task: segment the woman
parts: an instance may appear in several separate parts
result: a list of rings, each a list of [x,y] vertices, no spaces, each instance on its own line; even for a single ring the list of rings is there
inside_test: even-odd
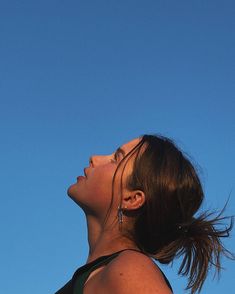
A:
[[[125,144],[110,155],[104,156],[91,156],[89,167],[84,169],[84,176],[78,177],[77,182],[68,188],[68,194],[84,211],[86,216],[88,229],[89,255],[86,264],[77,270],[70,281],[55,294],[76,294],[80,293],[89,294],[144,294],[151,293],[168,294],[174,293],[167,279],[152,259],[153,258],[162,263],[169,263],[177,256],[184,256],[179,273],[188,276],[189,281],[187,288],[193,293],[200,291],[207,274],[209,265],[213,264],[218,272],[220,268],[220,257],[221,253],[229,257],[234,258],[221,244],[220,237],[227,237],[232,227],[232,221],[229,227],[223,230],[218,230],[214,225],[221,220],[220,216],[210,220],[207,218],[212,215],[207,213],[194,217],[204,198],[202,187],[196,171],[190,162],[170,139],[160,136],[144,135]]]

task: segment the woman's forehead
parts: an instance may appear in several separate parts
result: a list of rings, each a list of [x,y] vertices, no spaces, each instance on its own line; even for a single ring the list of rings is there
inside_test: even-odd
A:
[[[141,140],[141,138],[135,138],[129,141],[130,142],[124,143],[121,147],[121,148],[125,153],[126,154],[132,150]]]

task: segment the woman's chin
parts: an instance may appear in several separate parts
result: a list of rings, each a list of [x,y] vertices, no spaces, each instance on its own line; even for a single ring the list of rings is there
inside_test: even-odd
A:
[[[67,190],[67,195],[72,198],[74,198],[76,193],[76,184],[73,184],[70,186],[69,187]]]

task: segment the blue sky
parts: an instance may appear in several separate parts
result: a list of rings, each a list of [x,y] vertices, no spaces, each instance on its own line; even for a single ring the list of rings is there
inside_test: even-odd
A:
[[[22,1],[0,0],[0,127],[1,136],[0,153],[0,183],[1,191],[0,224],[1,237],[0,248],[0,292],[6,294],[19,293],[30,294],[53,293],[69,280],[76,268],[84,263],[88,252],[84,213],[66,195],[67,187],[76,181],[76,177],[81,174],[91,154],[107,154],[126,141],[145,133],[159,133],[171,137],[192,159],[199,169],[206,196],[202,209],[221,209],[230,195],[226,214],[235,214],[235,180],[234,176],[235,124],[235,4],[233,0],[187,1],[126,0],[122,1],[105,0],[95,1],[86,0],[76,1]],[[224,269],[219,282],[209,276],[202,293],[219,293],[231,290],[235,273],[234,262],[224,259]],[[185,293],[186,280],[177,276],[177,267],[179,263],[175,262],[173,267],[161,267],[168,277],[176,293]],[[234,235],[223,243],[230,249],[235,247]]]

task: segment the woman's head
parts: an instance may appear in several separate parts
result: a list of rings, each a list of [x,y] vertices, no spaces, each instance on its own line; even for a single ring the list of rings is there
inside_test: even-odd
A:
[[[149,253],[154,254],[163,246],[169,243],[173,239],[179,225],[189,222],[200,206],[204,197],[201,184],[194,167],[186,157],[171,140],[161,136],[143,135],[141,142],[139,155],[135,157],[133,171],[128,181],[127,186],[129,190],[142,190],[145,196],[145,202],[137,216],[133,233],[137,243],[145,248]]]

